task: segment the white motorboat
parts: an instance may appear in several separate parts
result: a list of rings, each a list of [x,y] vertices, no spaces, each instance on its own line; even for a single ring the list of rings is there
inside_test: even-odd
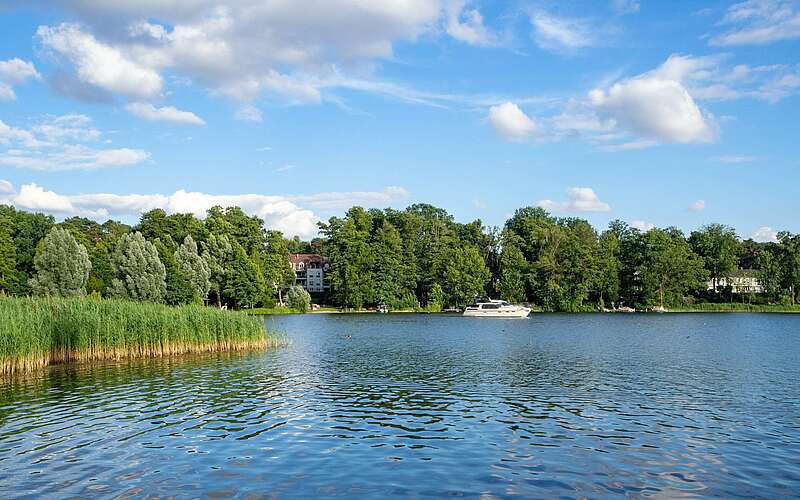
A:
[[[499,300],[489,300],[485,301],[480,301],[467,306],[464,311],[462,316],[473,317],[502,318],[526,318],[530,314],[531,309],[523,306],[513,305],[505,301]]]

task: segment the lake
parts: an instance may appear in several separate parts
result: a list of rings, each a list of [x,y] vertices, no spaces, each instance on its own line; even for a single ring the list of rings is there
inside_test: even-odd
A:
[[[545,497],[666,496],[779,497],[800,492],[800,314],[533,315],[529,320],[492,320],[443,315],[337,315],[271,316],[265,323],[289,334],[290,346],[265,353],[181,357],[145,361],[58,366],[14,383],[0,381],[0,497],[68,496],[287,497],[341,496],[384,498],[388,496]]]

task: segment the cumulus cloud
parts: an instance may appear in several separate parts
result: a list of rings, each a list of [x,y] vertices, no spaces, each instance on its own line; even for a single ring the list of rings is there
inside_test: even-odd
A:
[[[490,122],[498,134],[512,141],[522,141],[531,138],[537,130],[537,124],[520,109],[515,103],[509,102],[490,107],[488,117]]]
[[[24,61],[18,58],[14,58],[6,61],[0,61],[0,101],[11,101],[16,99],[16,95],[13,89],[13,85],[18,85],[23,83],[28,79],[32,78],[37,79],[41,78],[39,74],[32,63]]]
[[[0,179],[0,194],[6,194],[13,193],[14,191],[14,186],[8,181]]]
[[[89,117],[78,114],[70,114],[50,118],[27,129],[12,127],[0,120],[0,165],[26,169],[46,171],[77,170],[88,170],[135,165],[143,162],[149,158],[149,154],[143,150],[127,148],[112,148],[100,145],[102,137],[101,132],[91,126]]]
[[[151,104],[139,102],[134,102],[125,106],[126,110],[135,116],[149,121],[160,122],[165,122],[178,124],[201,125],[206,124],[202,119],[192,112],[180,110],[172,106],[156,107]]]
[[[412,41],[423,34],[437,35],[444,32],[461,41],[477,45],[492,45],[494,40],[477,8],[469,8],[465,0],[371,0],[332,0],[305,2],[278,0],[198,0],[194,2],[155,2],[78,0],[60,4],[81,22],[39,27],[37,34],[42,46],[72,67],[80,81],[139,100],[153,99],[163,93],[163,75],[167,72],[207,87],[216,95],[227,96],[246,104],[266,93],[279,95],[299,103],[319,103],[322,99],[323,82],[339,71],[369,74],[376,60],[392,58],[396,42]]]
[[[488,30],[485,26],[483,21],[483,17],[477,9],[465,9],[466,0],[449,0],[446,7],[447,13],[446,31],[450,36],[459,41],[473,45],[482,46],[490,46],[496,43],[495,37]]]
[[[732,26],[729,30],[721,34],[711,37],[710,44],[720,46],[751,45],[764,45],[780,41],[800,38],[800,12],[797,2],[790,0],[747,0],[730,6],[720,24]]]
[[[607,212],[611,211],[611,207],[606,203],[600,200],[592,188],[586,187],[572,187],[567,190],[568,201],[559,202],[547,199],[541,200],[537,202],[537,206],[553,212]]]
[[[678,81],[651,77],[640,77],[614,84],[607,90],[596,89],[590,92],[589,99],[601,117],[613,120],[621,126],[632,133],[666,143],[695,143],[710,142],[714,137],[713,127],[687,91]]]
[[[637,219],[630,221],[630,226],[640,231],[645,232],[649,231],[655,228],[655,224],[650,223],[642,220]]]
[[[751,237],[754,241],[762,243],[774,242],[778,242],[777,236],[777,232],[768,226],[762,226],[752,233]]]
[[[696,201],[691,203],[688,207],[689,211],[696,212],[702,212],[705,208],[706,205],[704,200],[698,200]]]
[[[577,49],[592,46],[594,42],[588,23],[580,19],[561,18],[542,12],[536,12],[531,17],[531,21],[534,31],[534,37],[538,45],[542,48],[552,50]]]
[[[163,80],[154,68],[134,60],[122,51],[112,46],[98,41],[92,34],[84,32],[78,24],[63,23],[55,27],[41,26],[37,29],[37,36],[45,48],[69,61],[74,67],[78,77],[85,82],[109,91],[139,98],[154,98],[160,94],[163,86]]]
[[[248,213],[263,218],[266,228],[279,230],[290,236],[310,237],[316,235],[319,218],[312,209],[324,210],[347,208],[355,204],[367,207],[381,207],[408,196],[408,191],[399,187],[389,187],[379,192],[332,192],[298,196],[290,196],[251,194],[223,195],[178,190],[169,195],[157,194],[125,194],[97,193],[66,195],[47,190],[34,183],[23,185],[17,193],[9,182],[6,187],[0,180],[0,203],[8,203],[24,209],[41,211],[63,217],[77,215],[100,219],[110,217],[135,217],[149,210],[160,208],[171,214],[178,213],[190,213],[200,218],[204,217],[208,209],[214,206],[238,206]]]

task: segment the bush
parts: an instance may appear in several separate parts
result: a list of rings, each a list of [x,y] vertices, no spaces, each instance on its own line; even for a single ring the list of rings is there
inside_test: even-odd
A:
[[[298,285],[293,285],[288,291],[286,295],[286,301],[289,306],[290,307],[304,313],[308,311],[311,303],[311,298],[309,293],[302,287]]]

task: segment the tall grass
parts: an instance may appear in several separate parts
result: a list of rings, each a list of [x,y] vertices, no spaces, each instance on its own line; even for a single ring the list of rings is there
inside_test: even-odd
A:
[[[284,340],[273,332],[266,332],[260,320],[241,313],[194,305],[175,307],[154,304],[112,300],[33,298],[0,298],[0,374],[24,372],[55,363],[90,360],[164,356],[173,354],[261,349],[281,344]]]

